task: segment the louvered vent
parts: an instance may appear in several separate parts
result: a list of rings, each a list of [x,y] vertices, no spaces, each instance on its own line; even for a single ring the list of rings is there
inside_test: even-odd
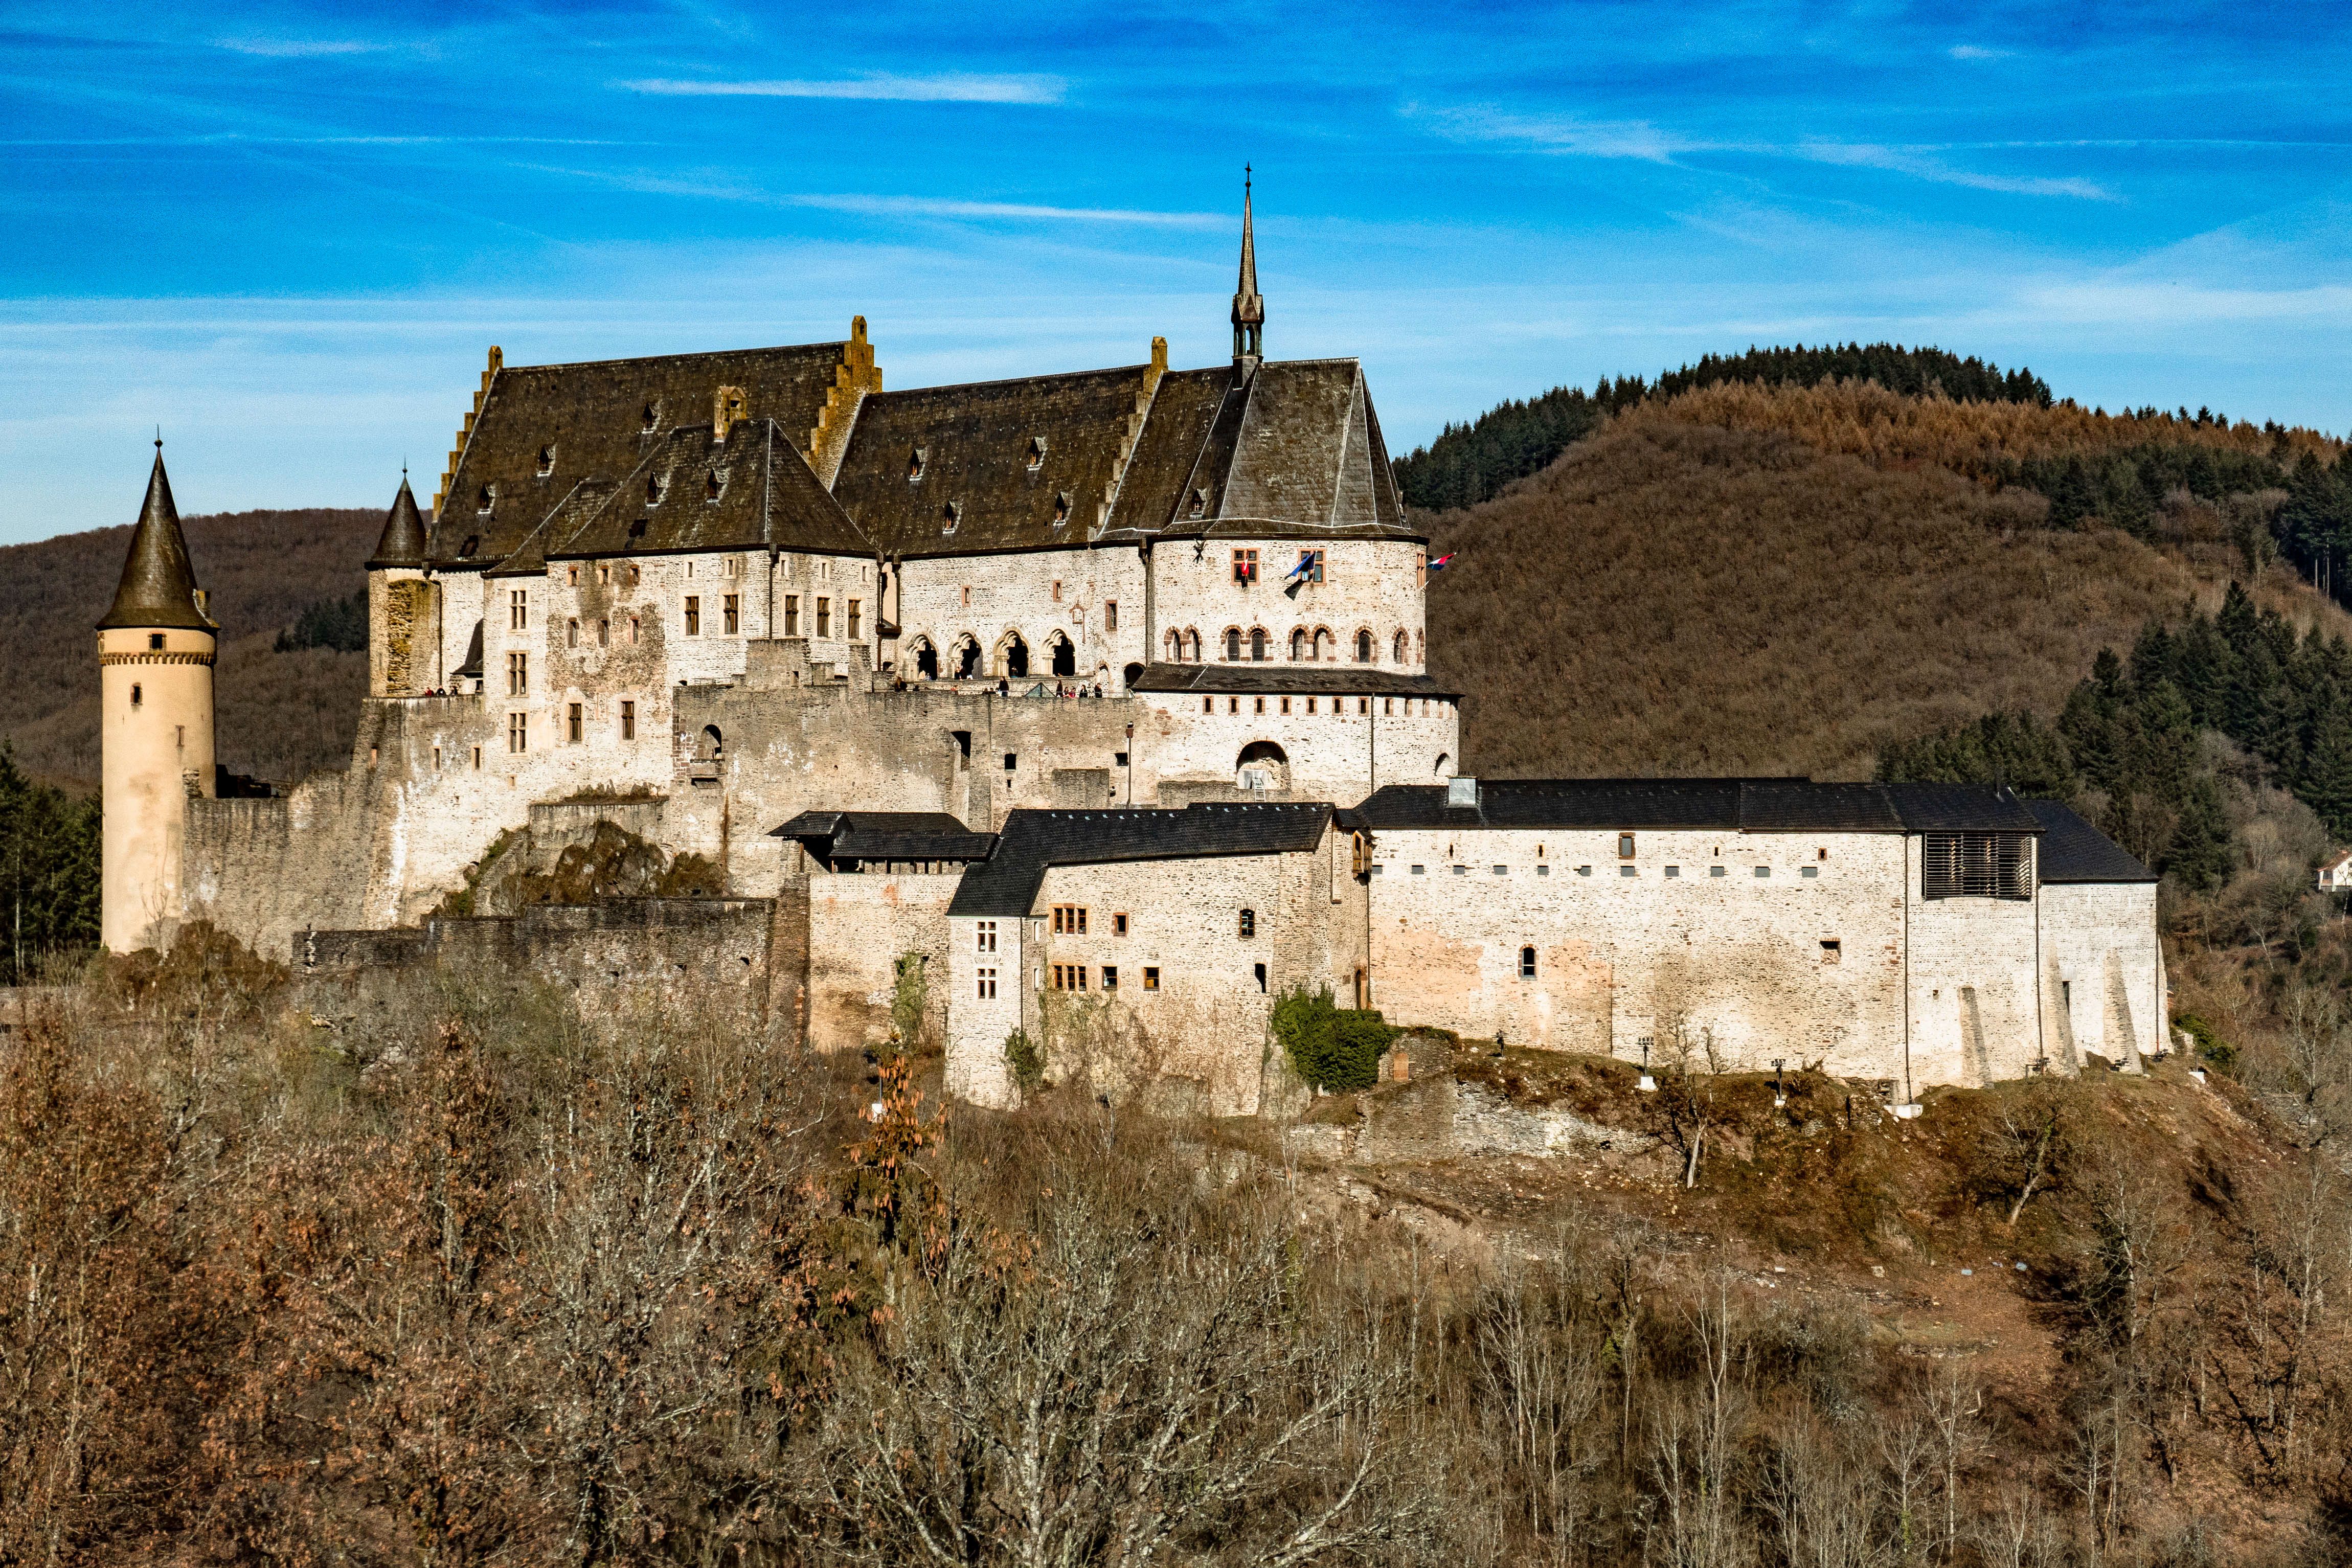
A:
[[[2033,894],[2032,836],[2020,833],[1929,833],[1924,835],[1924,897],[1930,899],[1973,896],[2028,901]]]

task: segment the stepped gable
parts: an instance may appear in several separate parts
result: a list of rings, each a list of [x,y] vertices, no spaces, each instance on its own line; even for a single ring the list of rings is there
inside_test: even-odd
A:
[[[2044,800],[2031,800],[2021,802],[2043,829],[2037,858],[2038,879],[2044,883],[2156,883],[2159,878],[2143,863],[2062,802]]]
[[[1081,545],[1097,537],[1125,460],[1138,410],[1150,399],[1156,367],[1146,364],[1097,371],[868,394],[862,402],[832,493],[879,550],[903,558]]]
[[[950,915],[1022,916],[1030,912],[1047,870],[1055,865],[1254,855],[1313,851],[1335,811],[1329,803],[1248,804],[1196,802],[1181,810],[1141,809],[1090,810],[1017,810],[1008,815],[992,856],[965,871],[949,909]]]
[[[139,628],[184,629],[211,632],[217,628],[198,606],[195,579],[162,457],[159,439],[145,500],[131,539],[115,597],[97,629]]]
[[[1391,785],[1373,793],[1358,810],[1374,829],[1435,827],[1719,830],[1749,832],[2041,832],[2042,825],[2009,790],[1987,785],[1840,783],[1795,779],[1479,779],[1476,806],[1451,805],[1446,785]]]
[[[401,484],[366,570],[372,570],[388,568],[423,567],[429,549],[427,531],[411,489],[408,478],[404,471]]]
[[[875,549],[824,488],[780,422],[763,419],[734,426],[722,442],[709,423],[674,430],[652,444],[638,463],[611,486],[594,511],[545,548],[550,559],[762,549],[864,556]]]
[[[436,521],[433,562],[441,570],[485,570],[510,557],[561,498],[587,478],[618,479],[637,467],[651,448],[673,431],[691,425],[711,426],[715,396],[723,386],[741,390],[740,419],[772,421],[785,432],[806,433],[817,427],[850,343],[838,342],[531,367],[494,367],[448,480]]]
[[[1360,363],[1352,359],[1262,363],[1227,394],[1203,438],[1189,476],[1172,499],[1164,531],[1176,536],[1322,535],[1354,531],[1420,539],[1404,517],[1389,470],[1389,458]]]

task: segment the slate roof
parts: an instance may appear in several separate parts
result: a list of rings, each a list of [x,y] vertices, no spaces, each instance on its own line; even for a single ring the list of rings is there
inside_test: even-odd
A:
[[[1084,810],[1019,810],[1009,813],[992,857],[966,869],[950,907],[950,915],[1018,917],[1030,913],[1047,870],[1055,865],[1259,855],[1313,851],[1335,812],[1328,803],[1201,803],[1178,810],[1160,809]]]
[[[780,423],[764,419],[736,426],[722,444],[709,423],[678,428],[652,443],[633,468],[602,491],[598,505],[543,549],[547,559],[765,549],[848,555],[870,555],[874,549],[822,484]],[[524,549],[498,570],[536,570]]]
[[[132,536],[114,599],[98,629],[143,628],[215,631],[215,626],[197,605],[195,579],[162,457],[160,440],[144,502]]]
[[[367,567],[370,570],[390,567],[422,567],[425,562],[428,547],[427,531],[404,472],[401,484]]]
[[[1259,662],[1230,663],[1150,664],[1129,689],[1139,692],[1318,695],[1399,695],[1451,699],[1458,695],[1427,676],[1412,674],[1374,665],[1343,663],[1298,665]]]
[[[814,857],[827,861],[975,861],[987,859],[996,845],[997,835],[972,831],[950,814],[930,812],[806,811],[772,831],[771,835],[800,841]]]
[[[1201,444],[1188,478],[1168,500],[1159,529],[1171,537],[1326,536],[1360,534],[1421,539],[1405,518],[1360,363],[1353,359],[1265,362],[1245,381],[1231,385]],[[1150,528],[1139,497],[1136,525]]]
[[[1711,829],[1756,832],[2041,831],[2040,823],[2009,792],[1988,786],[1920,786],[1816,782],[1791,779],[1480,779],[1477,808],[1448,806],[1446,785],[1386,786],[1357,808],[1371,828]]]
[[[2038,878],[2044,883],[2155,883],[2157,874],[2061,801],[2033,799],[2022,802],[2042,829],[2038,855]]]
[[[509,557],[561,498],[587,478],[616,480],[636,468],[649,448],[674,430],[698,423],[709,429],[714,395],[720,386],[738,386],[745,392],[744,418],[772,420],[797,443],[814,427],[848,344],[838,342],[531,367],[499,367],[492,376],[455,469],[434,530],[432,557],[440,568],[485,569]],[[491,490],[488,511],[481,509],[486,486]],[[542,452],[549,457],[549,472],[540,473]]]

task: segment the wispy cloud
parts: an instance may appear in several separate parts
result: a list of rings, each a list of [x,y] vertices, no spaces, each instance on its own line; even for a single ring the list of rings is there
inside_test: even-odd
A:
[[[298,58],[350,56],[385,51],[392,46],[369,41],[320,39],[286,39],[259,37],[256,38],[225,38],[215,40],[217,47],[238,53],[264,57]]]
[[[1926,151],[1873,144],[1812,141],[1786,150],[1789,154],[1816,162],[1878,170],[1931,182],[2005,193],[2105,201],[2120,200],[2115,193],[2091,181],[2068,177],[2055,178],[1996,175],[1949,167]]]
[[[1873,169],[1924,181],[2012,194],[2114,201],[2116,194],[2089,180],[1985,173],[1950,165],[1937,154],[1952,149],[1816,141],[1785,143],[1688,138],[1646,120],[1596,120],[1575,118],[1523,116],[1476,105],[1431,110],[1409,105],[1407,116],[1423,120],[1450,140],[1512,145],[1548,154],[1637,161],[1670,165],[1695,154],[1726,154]]]
[[[941,73],[928,75],[881,74],[835,79],[777,79],[732,81],[682,78],[646,78],[617,81],[615,87],[640,93],[695,97],[748,97],[1023,104],[1056,104],[1064,99],[1066,83],[1054,76]]]
[[[1991,49],[1971,45],[1957,45],[1948,49],[1948,54],[1950,58],[1960,61],[1984,61],[2010,57],[2013,51]]]
[[[720,174],[674,175],[534,164],[523,167],[639,193],[889,217],[1150,225],[1186,228],[1216,228],[1231,225],[1231,215],[1137,209],[1085,207],[860,193],[779,193]]]

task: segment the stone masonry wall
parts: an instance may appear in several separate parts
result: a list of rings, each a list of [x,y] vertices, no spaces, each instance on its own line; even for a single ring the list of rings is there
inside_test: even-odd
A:
[[[806,873],[809,967],[808,1044],[821,1051],[850,1050],[887,1041],[891,1028],[897,960],[910,952],[923,962],[929,992],[928,1013],[935,1024],[944,1024],[947,1006],[949,941],[947,909],[961,879],[960,871],[944,874],[830,873],[816,869]]]
[[[1293,631],[1307,632],[1311,662],[1318,631],[1329,634],[1321,643],[1321,662],[1354,664],[1356,632],[1370,632],[1374,666],[1417,674],[1425,672],[1423,591],[1416,566],[1424,548],[1409,540],[1217,538],[1197,551],[1191,541],[1163,541],[1152,550],[1151,658],[1168,661],[1168,633],[1199,633],[1202,663],[1223,660],[1223,634],[1229,627],[1240,632],[1246,659],[1249,633],[1261,628],[1268,634],[1270,661],[1290,665]],[[1325,581],[1303,585],[1296,595],[1286,594],[1282,579],[1307,548],[1325,551]],[[1234,581],[1235,550],[1255,550],[1259,579],[1248,587]],[[1406,658],[1396,660],[1393,643],[1399,631],[1406,635]]]
[[[1008,638],[1017,633],[1028,649],[1028,680],[1054,681],[1052,643],[1057,636],[1072,644],[1073,680],[1101,684],[1108,695],[1122,689],[1126,665],[1148,661],[1145,635],[1145,570],[1139,551],[1130,547],[1018,552],[982,556],[920,558],[902,563],[898,583],[896,674],[909,681],[919,680],[917,651],[925,641],[937,652],[940,677],[952,680],[958,668],[958,648],[968,642],[979,649],[978,678],[991,683],[1005,673],[1003,656]]]
[[[2065,1070],[2078,1070],[2086,1052],[2129,1069],[2139,1055],[2155,1053],[2163,1044],[2164,982],[2156,925],[2156,883],[2051,884],[2041,889],[2044,1054]]]

